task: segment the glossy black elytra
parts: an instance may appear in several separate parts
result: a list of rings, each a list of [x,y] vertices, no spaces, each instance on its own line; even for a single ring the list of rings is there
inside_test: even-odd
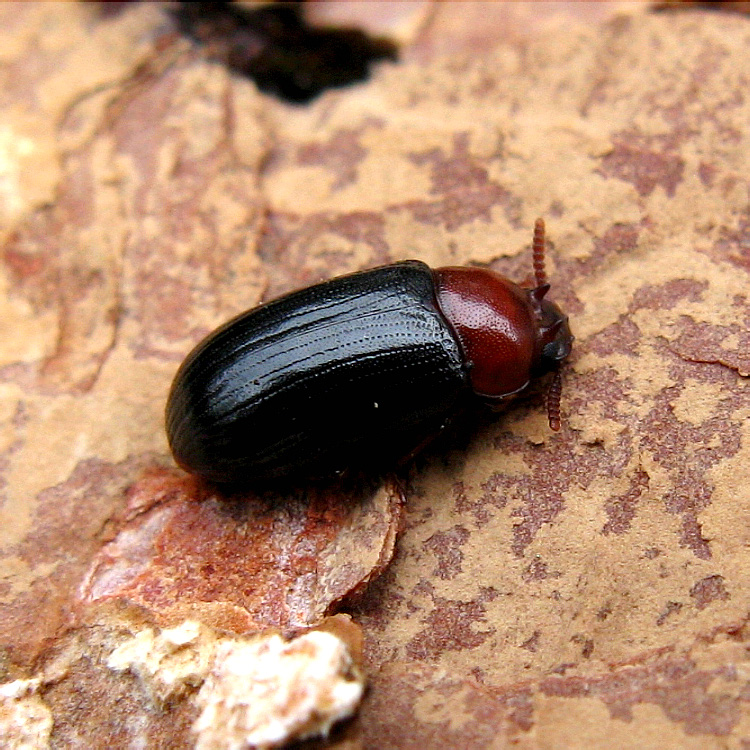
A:
[[[525,389],[533,378],[556,370],[548,401],[550,427],[559,429],[560,364],[569,356],[573,339],[565,314],[545,296],[549,289],[544,270],[544,223],[540,218],[535,225],[533,248],[536,287],[524,289],[490,269],[450,267],[433,270],[420,261],[406,261],[333,279],[292,293],[239,315],[208,336],[187,357],[174,378],[166,410],[167,435],[175,459],[183,468],[215,482],[254,485],[328,477],[350,467],[365,470],[391,466],[439,432],[472,398],[495,402]]]

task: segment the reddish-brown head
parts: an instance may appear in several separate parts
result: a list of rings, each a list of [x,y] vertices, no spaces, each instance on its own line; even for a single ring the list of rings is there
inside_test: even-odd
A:
[[[472,387],[479,396],[490,399],[499,399],[523,390],[533,378],[554,370],[569,356],[573,339],[567,318],[556,304],[544,298],[549,290],[544,268],[544,224],[539,218],[534,231],[534,266],[536,286],[530,289],[523,288],[491,270],[478,268],[448,267],[435,270],[438,306],[458,338],[470,369],[469,375]],[[559,403],[560,383],[557,377],[550,391],[548,407],[551,427],[559,429]]]

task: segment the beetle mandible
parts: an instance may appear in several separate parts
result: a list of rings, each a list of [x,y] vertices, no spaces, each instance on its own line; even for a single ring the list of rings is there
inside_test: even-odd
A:
[[[446,267],[433,270],[421,261],[405,261],[336,278],[283,296],[239,315],[209,335],[185,359],[174,378],[166,409],[167,436],[176,461],[184,468],[214,482],[254,485],[330,477],[346,469],[388,468],[441,431],[458,411],[477,398],[494,404],[526,388],[532,379],[552,371],[556,372],[547,397],[550,427],[559,430],[560,365],[570,354],[573,337],[566,317],[556,304],[544,298],[549,290],[544,264],[544,221],[536,220],[532,250],[536,286],[527,289],[490,270],[473,267]]]

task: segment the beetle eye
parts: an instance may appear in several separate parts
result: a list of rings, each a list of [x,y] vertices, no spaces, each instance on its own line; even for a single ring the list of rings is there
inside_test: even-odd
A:
[[[550,363],[555,362],[560,362],[567,358],[570,352],[570,343],[560,339],[557,339],[544,346],[542,353],[542,358]]]
[[[556,306],[545,302],[546,307],[545,312],[548,318],[554,321],[542,332],[542,340],[543,344],[540,355],[539,371],[543,373],[556,369],[571,353],[573,338],[570,330],[567,316],[563,315]]]

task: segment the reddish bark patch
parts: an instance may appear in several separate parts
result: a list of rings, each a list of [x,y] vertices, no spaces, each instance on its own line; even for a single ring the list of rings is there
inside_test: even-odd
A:
[[[631,183],[641,197],[647,197],[660,185],[669,197],[673,197],[677,187],[682,180],[686,162],[675,150],[670,138],[659,136],[646,136],[633,131],[625,131],[613,136],[613,150],[602,159],[600,173],[606,177],[613,177]]]
[[[599,273],[615,260],[618,255],[631,254],[637,250],[639,240],[643,229],[649,227],[650,221],[648,217],[644,217],[640,222],[625,222],[613,224],[600,236],[593,239],[593,249],[587,256],[570,262],[557,269],[555,280],[556,295],[574,286],[574,281],[581,278],[589,278]],[[583,307],[579,301],[563,298],[565,308],[572,316]]]
[[[588,487],[598,477],[617,476],[622,473],[630,457],[629,440],[624,434],[612,449],[605,453],[595,448],[582,453],[575,451],[569,441],[554,441],[541,447],[528,444],[525,440],[506,434],[497,439],[496,446],[503,454],[519,453],[531,470],[529,474],[518,477],[498,475],[495,480],[497,490],[501,491],[503,496],[510,498],[514,507],[512,514],[514,520],[512,550],[515,555],[522,557],[526,549],[532,542],[536,534],[544,525],[553,523],[564,508],[564,494],[572,486]],[[612,385],[612,380],[602,376],[601,370],[591,374],[598,380],[591,388],[583,389],[589,400],[602,400],[604,404],[612,404],[612,399],[602,397],[602,390]]]
[[[43,491],[38,496],[32,529],[19,546],[5,552],[4,558],[19,557],[34,571],[42,565],[47,572],[38,574],[26,590],[9,602],[0,604],[0,619],[3,623],[0,645],[14,662],[26,664],[33,660],[49,639],[72,621],[77,589],[91,560],[101,546],[110,536],[118,515],[125,506],[127,485],[155,461],[147,456],[116,464],[110,464],[94,459],[80,462],[67,481]]]
[[[504,504],[505,500],[497,499],[494,495],[492,487],[492,479],[487,484],[483,484],[482,487],[485,491],[484,495],[477,500],[472,499],[463,482],[457,482],[452,485],[453,505],[454,511],[460,516],[466,513],[470,513],[478,527],[480,527],[487,523],[491,518],[491,514],[489,504]]]
[[[541,631],[535,630],[531,637],[522,643],[520,647],[533,653],[535,653],[538,649],[541,636]]]
[[[121,253],[125,260],[124,290],[127,294],[128,315],[138,322],[138,333],[129,344],[138,357],[175,357],[176,343],[198,339],[208,332],[205,327],[206,312],[226,311],[227,317],[242,310],[226,302],[248,285],[248,279],[236,279],[237,256],[245,252],[262,207],[255,189],[257,178],[236,167],[231,136],[233,102],[230,95],[203,99],[206,109],[205,123],[195,127],[195,98],[185,93],[185,71],[179,65],[141,78],[114,102],[109,113],[113,154],[132,167],[135,176],[125,196],[121,211],[133,220],[126,225]],[[206,196],[217,182],[221,182],[224,199],[246,207],[229,234],[225,214],[215,209]],[[82,193],[80,202],[95,205],[94,190],[89,195]],[[94,160],[95,155],[86,150],[79,156],[84,163]],[[101,224],[111,217],[96,217]],[[196,138],[204,148],[194,148]]]
[[[589,338],[586,343],[588,350],[601,356],[609,356],[613,354],[618,354],[637,358],[637,347],[642,338],[641,331],[629,317],[621,316],[618,320]]]
[[[682,422],[676,416],[672,405],[682,386],[665,389],[654,398],[653,407],[641,422],[641,443],[671,475],[671,488],[663,495],[667,512],[682,516],[681,544],[691,549],[698,558],[709,559],[712,555],[707,541],[703,538],[698,516],[713,500],[713,484],[710,479],[711,469],[721,460],[736,455],[741,445],[740,427],[731,419],[741,403],[741,394],[729,395],[717,405],[714,413],[699,425]],[[734,373],[725,369],[693,365],[690,375],[693,379],[713,385],[720,385],[726,394],[731,394]],[[684,362],[674,366],[674,379],[681,383],[686,375]]]
[[[146,746],[152,748],[175,748],[190,747],[195,742],[190,728],[198,713],[192,701],[179,701],[164,711],[146,710],[142,689],[134,676],[119,675],[99,665],[92,659],[80,659],[71,666],[63,680],[57,681],[45,688],[43,698],[55,717],[51,739],[52,747],[77,747],[85,737],[85,746],[92,748]]]
[[[10,271],[15,281],[24,282],[35,277],[38,277],[48,264],[49,258],[39,252],[26,250],[11,241],[4,246],[2,257],[4,263]],[[16,243],[18,240],[18,235],[16,235]]]
[[[595,238],[594,243],[595,251],[609,258],[618,254],[628,254],[636,249],[641,230],[641,225],[632,223],[619,223],[611,226],[606,231],[601,237]]]
[[[549,570],[548,564],[540,558],[535,558],[526,568],[522,573],[522,577],[525,582],[534,582],[546,580],[548,578],[559,578],[561,574],[556,571],[551,573]]]
[[[495,596],[488,591],[485,596],[469,602],[452,601],[433,595],[434,608],[425,620],[426,627],[415,636],[407,645],[407,655],[417,660],[433,660],[446,651],[461,651],[474,648],[480,645],[495,631],[491,628],[485,632],[479,632],[471,626],[475,623],[485,624],[486,607],[483,602]]]
[[[701,182],[704,186],[709,188],[713,186],[719,169],[713,164],[701,161],[699,165],[698,170],[698,175]]]
[[[641,469],[637,471],[631,479],[629,490],[622,495],[608,500],[605,507],[609,519],[602,529],[602,534],[623,534],[628,531],[636,512],[637,504],[642,494],[649,488],[649,478],[647,473]]]
[[[335,174],[336,178],[332,186],[333,191],[337,191],[356,181],[358,176],[358,166],[368,153],[360,144],[360,138],[366,130],[376,128],[380,131],[383,127],[383,122],[370,117],[367,121],[357,128],[342,128],[335,131],[327,141],[305,143],[297,149],[296,162],[301,165],[316,165],[321,166]]]
[[[381,214],[362,210],[344,214],[315,213],[301,218],[290,214],[274,213],[267,218],[265,230],[260,243],[259,252],[267,266],[271,280],[265,294],[265,299],[272,299],[280,295],[359,268],[381,265],[389,261],[389,247],[385,239],[385,220]],[[309,248],[314,247],[320,236],[337,235],[345,241],[339,246],[313,253]]]
[[[495,206],[501,206],[514,227],[520,225],[520,201],[505,188],[491,180],[487,169],[481,160],[474,157],[469,153],[467,132],[454,134],[451,154],[445,154],[440,148],[412,155],[411,159],[417,166],[430,166],[432,185],[431,194],[438,197],[434,200],[414,200],[404,205],[411,211],[416,221],[432,225],[439,224],[452,231],[467,223],[480,219],[486,222],[491,221],[491,209]]]
[[[365,747],[376,747],[382,750],[419,750],[436,747],[467,748],[483,748],[495,746],[499,741],[506,740],[510,744],[512,740],[533,727],[533,700],[528,687],[489,688],[469,679],[459,679],[429,667],[410,663],[390,665],[376,673],[372,679],[372,686],[362,706],[361,715]],[[426,719],[424,712],[431,704],[437,713],[433,720]],[[460,722],[451,721],[450,714],[465,718]]]
[[[146,477],[130,491],[128,518],[111,543],[103,547],[92,565],[83,593],[84,604],[120,599],[148,609],[159,624],[168,625],[198,613],[211,625],[242,633],[276,626],[286,631],[314,624],[335,604],[381,571],[392,553],[393,525],[397,523],[397,508],[391,504],[385,491],[363,487],[361,496],[345,496],[333,489],[279,498],[263,498],[249,494],[222,497],[209,488],[176,474],[163,474]]]
[[[696,604],[696,607],[700,610],[704,609],[709,606],[712,602],[731,599],[725,587],[724,578],[719,575],[714,575],[705,578],[699,581],[691,588],[690,593]]]
[[[697,302],[701,300],[703,294],[708,288],[708,282],[703,282],[690,279],[673,279],[658,285],[647,284],[641,287],[634,293],[633,298],[629,306],[631,312],[641,309],[658,310],[670,310],[682,302]]]
[[[424,543],[424,547],[431,551],[437,558],[438,564],[432,574],[444,580],[450,580],[460,573],[463,554],[460,548],[469,538],[469,531],[463,526],[457,525],[447,531],[435,533]]]
[[[672,601],[668,601],[659,615],[656,620],[656,625],[661,626],[673,615],[679,614],[683,607],[683,603]]]
[[[750,331],[748,327],[750,316],[740,303],[738,313],[743,316],[736,325],[724,326],[714,325],[694,320],[684,315],[678,321],[679,336],[670,346],[687,361],[704,364],[720,364],[732,369],[742,376],[750,376]],[[731,337],[739,342],[734,349],[727,349],[721,344]]]
[[[3,375],[9,379],[28,380],[23,385],[47,393],[82,393],[90,388],[113,342],[119,314],[111,277],[113,270],[97,253],[86,252],[75,230],[86,233],[92,220],[87,211],[76,214],[79,209],[73,177],[69,177],[64,184],[65,191],[53,209],[41,209],[12,235],[2,249],[2,261],[9,270],[13,285],[10,295],[23,297],[37,314],[53,311],[57,316],[55,351],[35,366],[34,378],[26,379],[23,367],[13,372],[12,366],[5,368]]]
[[[709,255],[718,262],[730,262],[743,271],[750,271],[750,212],[745,212],[738,217],[736,227],[732,228],[726,227],[721,230],[719,237],[709,251]]]
[[[731,679],[730,668],[720,667],[713,670],[699,670],[688,658],[642,667],[619,668],[614,674],[598,677],[551,677],[541,683],[541,690],[546,695],[571,698],[588,697],[598,698],[607,705],[612,716],[628,722],[633,720],[632,708],[637,704],[648,703],[659,705],[670,720],[680,723],[688,735],[727,736],[740,719],[741,711],[735,696],[729,692],[724,693],[712,690],[712,683],[718,678]]]

